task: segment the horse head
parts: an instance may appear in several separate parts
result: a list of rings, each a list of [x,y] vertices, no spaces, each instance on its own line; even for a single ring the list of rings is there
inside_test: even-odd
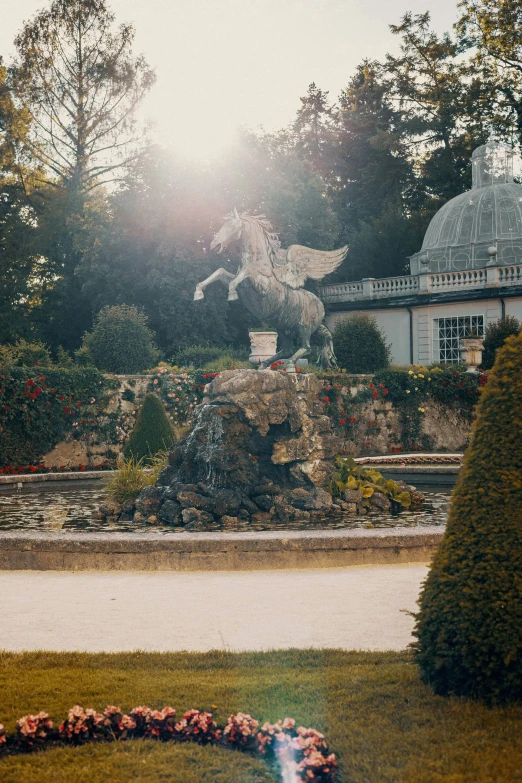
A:
[[[224,224],[211,242],[210,249],[215,250],[220,253],[232,244],[240,239],[242,230],[242,221],[235,207],[232,213],[226,216]]]

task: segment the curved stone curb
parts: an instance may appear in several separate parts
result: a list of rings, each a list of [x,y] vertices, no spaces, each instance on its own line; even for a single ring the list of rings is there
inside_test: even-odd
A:
[[[443,535],[443,529],[435,526],[421,528],[401,528],[340,530],[274,531],[235,533],[62,533],[6,531],[0,535],[0,570],[22,570],[179,571],[263,570],[338,567],[357,565],[429,562]]]
[[[36,483],[54,481],[59,481],[95,479],[99,479],[113,474],[116,471],[106,470],[101,471],[80,471],[43,473],[4,475],[0,476],[0,485],[13,485],[29,483]]]

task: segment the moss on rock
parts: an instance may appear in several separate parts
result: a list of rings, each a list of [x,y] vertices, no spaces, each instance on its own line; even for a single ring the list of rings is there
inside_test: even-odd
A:
[[[417,637],[416,652],[424,681],[431,684],[436,693],[463,695],[493,703],[522,699],[522,338],[522,334],[510,338],[498,352],[496,361],[478,405],[478,416],[451,503],[446,531],[421,594],[415,632]]]

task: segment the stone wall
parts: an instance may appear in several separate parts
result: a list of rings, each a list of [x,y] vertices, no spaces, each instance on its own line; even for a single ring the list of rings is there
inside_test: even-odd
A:
[[[117,443],[104,441],[103,431],[99,437],[87,442],[71,438],[57,445],[43,460],[46,467],[57,466],[73,467],[82,464],[96,465],[109,458],[114,459],[121,451],[127,435],[132,429],[140,403],[151,383],[151,376],[111,376],[119,382],[119,387],[112,392],[107,412],[117,420],[118,438]],[[401,414],[389,400],[377,399],[358,404],[355,412],[356,422],[348,428],[340,430],[343,450],[355,456],[388,454],[395,450],[405,450]],[[434,451],[459,452],[465,447],[469,438],[471,427],[469,420],[459,414],[457,409],[431,401],[424,405],[425,409],[422,418],[421,439],[416,447]],[[347,403],[360,391],[366,388],[371,376],[342,376],[343,385],[342,394]],[[134,395],[134,399],[124,399]]]

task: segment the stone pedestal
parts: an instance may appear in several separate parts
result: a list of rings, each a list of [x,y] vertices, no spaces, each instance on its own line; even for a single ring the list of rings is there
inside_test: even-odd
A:
[[[277,351],[277,342],[278,334],[274,331],[268,331],[262,332],[253,331],[249,333],[251,345],[251,354],[248,360],[255,365],[259,364],[275,355]]]

